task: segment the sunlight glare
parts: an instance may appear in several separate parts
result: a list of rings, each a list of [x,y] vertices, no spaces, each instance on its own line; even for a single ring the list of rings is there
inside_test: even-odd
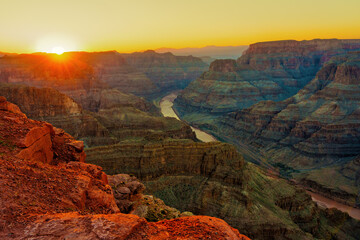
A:
[[[59,55],[63,54],[65,51],[63,47],[58,46],[51,49],[53,50],[50,52],[55,53]]]

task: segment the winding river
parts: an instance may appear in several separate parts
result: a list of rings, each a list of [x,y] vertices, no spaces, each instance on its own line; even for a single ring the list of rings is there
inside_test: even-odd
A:
[[[346,212],[352,217],[356,219],[360,220],[360,209],[351,207],[347,205],[337,202],[331,199],[325,197],[319,194],[308,191],[306,192],[311,196],[313,201],[317,203],[319,207],[324,208],[336,208],[341,211]],[[172,117],[181,120],[177,115],[173,109],[173,103],[177,96],[179,92],[174,92],[166,96],[161,99],[160,104],[161,113],[166,117]],[[215,137],[197,128],[191,127],[195,133],[197,138],[198,139],[203,142],[210,142],[217,141]]]
[[[160,104],[161,113],[166,117],[171,117],[181,120],[177,115],[173,109],[173,103],[178,94],[177,92],[174,92],[170,94],[161,99]],[[195,132],[196,136],[197,139],[203,142],[210,142],[217,141],[215,137],[197,128],[193,127],[191,127],[194,132]]]
[[[340,203],[331,199],[325,197],[319,194],[313,192],[307,191],[306,192],[310,195],[311,195],[313,201],[317,203],[319,207],[326,208],[335,208],[341,211],[346,212],[352,217],[356,219],[360,220],[360,209],[358,208],[354,208],[350,206]]]

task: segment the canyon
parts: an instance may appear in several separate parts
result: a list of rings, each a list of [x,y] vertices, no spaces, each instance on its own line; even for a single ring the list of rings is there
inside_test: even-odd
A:
[[[167,53],[160,54],[153,51],[128,54],[113,52],[88,53],[82,52],[65,53],[59,56],[48,54],[12,55],[0,57],[0,94],[19,107],[2,100],[5,123],[0,132],[4,132],[1,144],[5,149],[0,159],[14,160],[14,168],[6,167],[7,171],[15,171],[20,163],[11,156],[21,156],[28,170],[35,166],[37,171],[60,181],[63,175],[73,183],[72,178],[85,176],[100,189],[87,189],[74,208],[64,190],[74,188],[67,185],[52,194],[51,199],[56,198],[56,194],[64,195],[64,204],[54,210],[52,205],[44,208],[34,223],[19,219],[19,228],[26,237],[65,236],[55,230],[48,233],[42,229],[66,229],[65,234],[73,234],[76,227],[89,235],[75,235],[79,237],[99,236],[99,229],[112,225],[107,234],[116,237],[120,228],[131,239],[177,237],[186,238],[192,236],[200,239],[210,235],[215,239],[246,239],[238,231],[253,239],[356,239],[360,234],[359,222],[343,212],[314,203],[305,188],[354,207],[358,205],[359,178],[357,97],[360,40],[334,40],[286,41],[253,44],[238,60],[215,60],[209,66],[197,57],[180,57]],[[41,126],[34,134],[44,133],[47,137],[34,147],[41,150],[25,150],[32,144],[15,145],[18,134],[24,134],[22,122]],[[35,213],[49,198],[34,206],[21,198],[15,198],[15,205]],[[98,205],[92,191],[103,195],[107,200]],[[9,121],[14,121],[16,131],[7,133]],[[27,182],[23,189],[31,189],[34,185]],[[18,147],[25,148],[22,154],[18,155]],[[22,112],[37,121],[27,120]],[[3,223],[1,229],[11,235]],[[200,231],[192,232],[197,225]],[[14,189],[15,184],[6,184]],[[199,217],[192,214],[211,216]],[[54,182],[51,188],[57,188]]]
[[[321,210],[304,191],[295,187],[280,179],[275,179],[251,164],[245,162],[243,158],[233,146],[220,142],[212,142],[206,143],[194,142],[194,134],[185,138],[150,139],[145,142],[141,140],[111,143],[103,142],[100,146],[94,145],[85,149],[88,163],[100,165],[107,174],[113,174],[126,173],[137,177],[146,185],[145,193],[163,200],[166,205],[179,209],[178,213],[160,205],[160,209],[166,209],[166,216],[176,216],[183,212],[190,211],[197,214],[219,217],[223,219],[243,233],[254,239],[283,238],[289,238],[312,239],[314,235],[318,237],[335,236],[356,236],[357,222],[345,214],[335,210]],[[50,105],[40,104],[38,109],[34,112],[34,116],[43,117],[51,116],[51,112],[44,111],[51,106],[57,106],[52,100],[64,99],[60,103],[55,117],[59,119],[66,119],[71,114],[61,115],[67,113],[77,105],[65,95],[55,90],[51,90],[51,95],[59,97],[47,98],[49,89],[24,86],[7,85],[2,94],[7,94],[24,106],[22,108],[31,113],[31,107],[26,107],[29,102],[44,102]],[[52,222],[61,228],[63,219],[73,219],[73,223],[82,226],[84,220],[77,215],[55,215]],[[320,224],[312,222],[313,218],[328,219]],[[33,225],[35,229],[46,227],[39,219],[39,224]],[[112,190],[120,193],[126,190],[126,186]],[[74,114],[80,114],[82,108],[78,105]],[[149,219],[154,219],[153,214],[149,215],[140,215]],[[252,220],[257,214],[264,217]],[[177,121],[187,128],[191,130],[189,126]],[[22,90],[21,94],[10,94]],[[102,221],[108,221],[106,217],[101,217]],[[25,102],[24,95],[29,97]],[[39,116],[39,112],[47,113]],[[320,227],[321,231],[314,231]],[[37,94],[28,94],[33,91]]]
[[[280,175],[326,196],[354,207],[359,206],[359,193],[358,136],[358,102],[359,40],[339,40],[285,41],[253,44],[236,62],[228,60],[214,62],[208,71],[186,88],[175,101],[174,107],[182,119],[195,126],[212,134],[219,139],[235,144],[240,152],[247,155],[247,159],[265,168],[277,168]],[[284,87],[276,93],[276,98],[263,94],[265,90],[259,88],[261,99],[251,97],[236,90],[238,85],[242,83],[241,77],[247,77],[247,68],[257,72],[263,76],[276,76],[277,82]],[[229,87],[219,95],[213,92],[214,86],[205,84],[214,81]],[[296,86],[304,85],[296,94],[286,98],[281,94]],[[234,77],[232,86],[222,82],[233,74],[241,76]],[[289,77],[298,83],[288,89]],[[200,95],[197,85],[203,85]],[[229,98],[237,104],[227,104]],[[232,91],[234,95],[227,95],[227,91]],[[214,80],[206,80],[207,75]],[[215,91],[222,91],[220,87]]]

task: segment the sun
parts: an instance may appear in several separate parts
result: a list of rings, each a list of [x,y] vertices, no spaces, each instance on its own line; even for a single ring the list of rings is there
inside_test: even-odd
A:
[[[55,46],[57,47],[53,47],[51,51],[51,53],[55,53],[59,55],[63,54],[65,52],[64,48],[60,46]]]

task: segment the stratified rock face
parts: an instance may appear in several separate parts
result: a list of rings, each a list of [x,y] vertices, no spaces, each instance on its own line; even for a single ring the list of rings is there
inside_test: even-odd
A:
[[[360,49],[360,40],[333,40],[289,41],[268,42],[252,44],[249,48],[236,62],[233,60],[216,60],[210,66],[209,70],[191,84],[183,91],[175,102],[179,111],[190,112],[211,112],[216,113],[232,111],[249,107],[255,103],[264,100],[269,100],[278,101],[283,100],[293,95],[313,79],[316,74],[323,64],[333,56]]]
[[[247,109],[232,113],[225,117],[221,118],[217,124],[218,128],[217,132],[242,142],[246,142],[254,146],[261,148],[263,153],[269,158],[272,163],[281,163],[297,170],[327,167],[329,169],[310,173],[309,179],[328,189],[324,192],[331,197],[343,199],[352,205],[358,204],[359,194],[355,174],[347,175],[348,171],[341,170],[346,164],[353,171],[360,170],[356,164],[347,164],[360,154],[360,84],[360,54],[355,52],[332,58],[323,66],[314,79],[294,96],[281,102],[267,101],[261,102]],[[330,174],[334,181],[327,181]],[[313,187],[318,188],[312,183]]]
[[[99,164],[107,173],[114,174],[121,172],[133,174],[141,179],[146,186],[146,192],[162,199],[166,205],[174,207],[182,211],[190,211],[196,214],[216,216],[226,220],[233,227],[255,239],[299,239],[328,238],[333,234],[340,238],[346,235],[350,238],[356,239],[359,223],[339,211],[334,211],[331,219],[326,211],[320,210],[317,206],[305,192],[289,184],[285,181],[268,176],[251,164],[245,164],[243,158],[237,152],[233,146],[221,142],[203,143],[182,142],[178,141],[159,144],[122,144],[104,147],[91,148],[87,152],[89,162]],[[332,218],[337,218],[340,220],[332,222]],[[135,209],[134,213],[139,214]]]
[[[115,174],[121,172],[130,173],[134,174],[141,179],[150,179],[166,175],[172,175],[179,171],[190,174],[209,174],[211,173],[225,181],[241,183],[241,175],[234,178],[221,175],[217,176],[215,170],[222,167],[236,170],[240,169],[244,163],[242,157],[238,154],[233,146],[221,142],[201,143],[197,143],[186,141],[173,141],[173,142],[154,144],[123,144],[101,147],[92,148],[87,151],[88,155],[88,161],[102,166],[108,174]]]
[[[45,117],[43,116],[51,117],[61,115],[80,115],[82,111],[81,107],[73,100],[64,94],[62,94],[55,90],[50,88],[45,89],[41,90],[39,88],[10,84],[0,84],[0,95],[5,97],[16,104],[20,105],[22,111],[26,113],[28,117]]]
[[[133,107],[140,110],[145,112],[149,112],[153,110],[153,105],[143,99],[131,94],[125,94],[116,89],[107,89],[93,88],[87,91],[83,90],[74,91],[72,92],[68,91],[67,94],[69,96],[82,106],[85,109],[93,112],[97,112],[102,109],[108,109],[120,107]]]
[[[186,217],[171,221],[166,221],[155,223],[148,223],[145,219],[132,215],[126,215],[120,213],[106,175],[99,166],[84,163],[85,157],[83,142],[76,140],[62,130],[55,128],[50,124],[29,119],[21,112],[17,106],[6,101],[5,97],[0,97],[0,189],[0,239],[133,239],[190,239],[230,239],[247,240],[248,238],[242,235],[222,220],[210,217]],[[139,183],[129,182],[127,187],[135,192],[141,188]]]
[[[154,95],[164,92],[185,88],[190,82],[198,77],[202,72],[206,70],[207,66],[201,59],[190,56],[188,57],[181,57],[175,56],[169,53],[165,54],[159,54],[152,51],[142,53],[126,54],[120,54],[116,52],[101,52],[97,53],[77,52],[73,52],[65,53],[60,56],[53,54],[26,54],[6,56],[0,57],[0,82],[11,83],[18,83],[41,87],[52,87],[65,93],[77,91],[88,91],[94,88],[114,88],[126,93],[133,93],[137,95],[158,97]]]

